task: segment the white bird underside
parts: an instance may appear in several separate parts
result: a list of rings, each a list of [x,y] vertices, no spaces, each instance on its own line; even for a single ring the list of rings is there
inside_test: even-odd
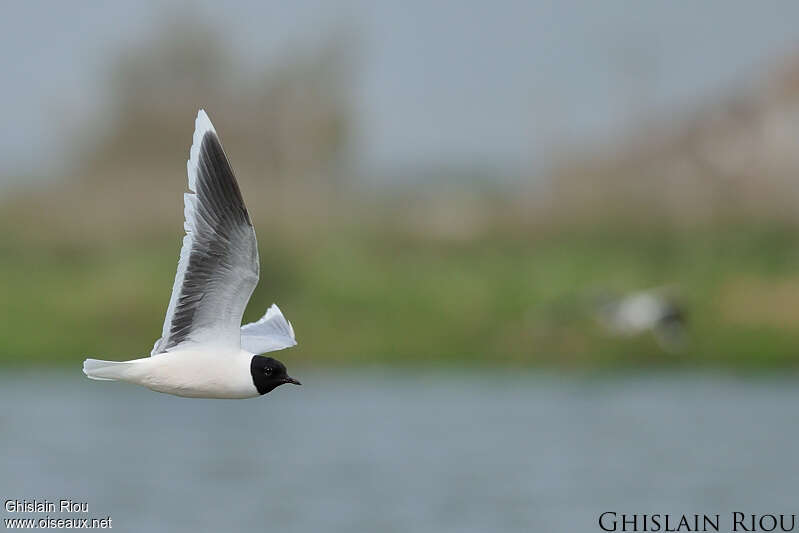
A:
[[[212,123],[204,111],[200,110],[196,119],[192,146],[187,164],[189,193],[184,194],[185,233],[172,292],[160,338],[156,341],[149,358],[120,362],[86,359],[83,372],[91,379],[121,380],[139,384],[160,392],[193,397],[239,398],[259,395],[250,376],[249,364],[253,355],[282,349],[296,345],[293,329],[276,305],[272,305],[259,321],[241,327],[243,311],[259,279],[259,259],[255,232],[234,175]]]

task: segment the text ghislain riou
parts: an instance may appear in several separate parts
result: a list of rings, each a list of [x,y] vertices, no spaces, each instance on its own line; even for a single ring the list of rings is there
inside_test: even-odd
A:
[[[599,527],[602,531],[613,532],[719,532],[723,531],[740,532],[784,532],[799,531],[796,514],[756,514],[740,512],[732,512],[728,517],[729,522],[725,523],[720,514],[705,515],[693,514],[683,515],[669,514],[631,514],[608,511],[599,515],[598,522]]]
[[[29,513],[78,512],[88,513],[88,503],[74,501],[70,499],[62,499],[57,502],[49,500],[23,500],[9,499],[4,502],[5,511],[9,513]]]

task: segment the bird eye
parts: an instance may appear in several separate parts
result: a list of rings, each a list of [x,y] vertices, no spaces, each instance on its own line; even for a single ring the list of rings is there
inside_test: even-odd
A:
[[[272,373],[272,368],[268,367],[267,367],[264,372],[267,375],[271,375]]]

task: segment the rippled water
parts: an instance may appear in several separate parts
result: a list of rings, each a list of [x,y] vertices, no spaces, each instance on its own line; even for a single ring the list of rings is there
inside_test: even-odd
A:
[[[265,398],[240,401],[189,400],[167,396],[123,384],[92,382],[72,374],[5,373],[0,380],[2,455],[0,459],[0,495],[5,499],[70,499],[89,502],[89,514],[53,514],[59,517],[112,517],[116,531],[264,530],[286,532],[389,532],[598,531],[597,516],[604,511],[656,513],[798,512],[799,380],[674,376],[629,376],[621,378],[560,378],[534,375],[424,374],[408,370],[387,372],[323,373],[298,372],[304,387],[282,387]]]

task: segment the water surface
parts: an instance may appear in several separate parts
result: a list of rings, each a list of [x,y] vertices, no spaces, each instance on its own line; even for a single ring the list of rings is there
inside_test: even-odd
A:
[[[304,387],[281,387],[267,397],[242,401],[186,400],[118,383],[90,382],[75,374],[6,372],[0,379],[2,453],[0,457],[0,495],[5,498],[70,499],[89,502],[89,516],[111,516],[116,531],[170,531],[391,532],[598,531],[597,516],[604,511],[654,513],[798,512],[799,380],[672,375],[605,378],[430,373],[410,370],[343,373],[297,372]]]

